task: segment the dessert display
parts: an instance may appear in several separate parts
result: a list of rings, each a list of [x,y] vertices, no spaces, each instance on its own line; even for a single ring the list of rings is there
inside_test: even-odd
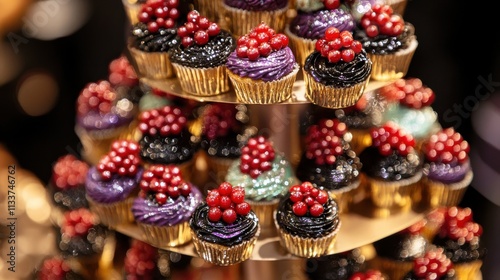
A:
[[[130,209],[134,198],[139,191],[139,181],[142,175],[143,170],[139,153],[139,145],[133,141],[121,140],[116,140],[112,145],[108,154],[102,157],[98,164],[91,167],[87,173],[85,183],[86,196],[91,210],[99,217],[100,222],[110,227],[114,227],[120,224],[134,221],[132,214]]]
[[[404,77],[408,71],[410,63],[418,45],[415,33],[414,26],[410,23],[404,21],[401,15],[395,14],[390,5],[384,4],[375,4],[362,16],[358,27],[354,31],[354,38],[360,41],[363,48],[374,65],[370,77],[371,79],[379,81],[388,81]]]
[[[334,109],[352,106],[360,99],[369,80],[372,69],[372,63],[362,45],[358,40],[354,40],[351,32],[346,30],[341,31],[335,27],[329,27],[325,32],[321,38],[316,41],[315,50],[307,57],[303,67],[306,90],[306,97],[313,103],[320,106]]]
[[[448,127],[430,136],[423,146],[423,151],[425,155],[422,182],[422,190],[424,199],[432,208],[441,207],[448,207],[458,205],[462,199],[468,186],[472,183],[473,173],[470,165],[469,154],[470,147],[467,141],[463,139],[460,133],[456,132],[453,127]]]
[[[277,229],[280,243],[287,251],[296,256],[308,258],[319,257],[330,254],[333,252],[337,235],[341,226],[341,221],[339,217],[339,210],[336,201],[330,197],[326,191],[315,187],[312,183],[306,181],[291,187],[286,196],[281,199],[275,214],[275,225]]]
[[[291,97],[292,93],[293,85],[300,67],[295,58],[292,51],[288,46],[289,40],[287,36],[272,28],[265,22],[259,22],[258,26],[253,24],[252,29],[237,39],[237,45],[235,50],[230,55],[226,64],[228,74],[234,88],[235,93],[239,102],[251,104],[270,104],[283,102]]]
[[[285,158],[283,154],[275,150],[272,142],[263,136],[256,136],[249,139],[245,145],[241,150],[241,155],[238,160],[233,161],[228,169],[225,181],[235,186],[242,187],[245,191],[245,201],[249,203],[257,216],[260,224],[262,228],[274,228],[273,212],[275,211],[281,198],[284,197],[290,187],[297,182],[290,162]]]
[[[253,251],[254,246],[260,234],[260,227],[258,219],[248,203],[244,201],[245,195],[245,190],[237,186],[233,186],[229,183],[223,181],[218,188],[210,190],[204,202],[197,207],[192,215],[189,223],[195,249],[198,255],[206,261],[217,265],[226,266],[236,264],[249,259]]]
[[[35,273],[34,280],[85,280],[84,276],[73,270],[67,261],[60,256],[51,256],[44,259],[40,266]]]
[[[229,91],[230,87],[230,82],[226,70],[226,63],[230,53],[234,51],[236,47],[236,40],[230,32],[220,28],[218,24],[209,19],[194,9],[187,14],[187,23],[177,28],[177,34],[180,38],[181,43],[170,49],[170,60],[174,68],[182,89],[191,94],[202,96],[217,95]]]
[[[348,211],[349,206],[357,189],[360,184],[361,163],[355,152],[350,148],[349,143],[343,138],[348,130],[346,124],[336,119],[322,119],[316,124],[310,126],[307,131],[306,136],[306,146],[296,169],[296,176],[301,182],[310,181],[315,187],[326,190],[331,197],[337,202],[340,214]]]
[[[307,266],[306,274],[308,279],[323,280],[328,280],[332,279],[339,280],[347,280],[358,272],[364,271],[367,267],[366,257],[360,248],[356,248],[345,252],[314,258],[308,258],[306,261],[306,268]]]
[[[177,166],[173,165],[151,164],[142,174],[139,185],[141,190],[138,197],[134,199],[131,209],[135,221],[144,233],[147,242],[156,246],[162,246],[171,247],[185,244],[191,240],[191,236],[188,222],[195,209],[202,201],[202,195],[198,187],[187,181]]]
[[[413,265],[412,270],[405,275],[400,279],[407,280],[422,280],[426,279],[447,280],[462,279],[458,278],[454,269],[453,264],[444,252],[442,248],[432,248],[427,250],[424,256],[419,257],[415,259]]]

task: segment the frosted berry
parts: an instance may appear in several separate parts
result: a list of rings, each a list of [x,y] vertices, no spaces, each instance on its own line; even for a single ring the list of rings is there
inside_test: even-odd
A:
[[[109,65],[109,76],[108,81],[114,86],[122,86],[133,87],[139,84],[139,79],[133,67],[130,63],[126,56],[123,55],[111,61]]]
[[[153,109],[146,111],[142,112],[139,117],[139,123],[138,128],[143,134],[147,134],[153,136],[158,135],[162,136],[177,135],[185,128],[187,120],[183,113],[181,109],[175,106],[165,106],[159,109]]]
[[[477,223],[473,221],[472,210],[467,207],[464,208],[456,206],[451,206],[445,213],[445,219],[443,224],[440,229],[439,235],[442,237],[447,237],[453,240],[457,240],[460,244],[464,244],[466,242],[471,242],[475,238],[477,238],[481,236],[483,232],[482,226]]]
[[[137,143],[133,141],[123,140],[115,140],[112,144],[109,152],[100,159],[97,165],[97,170],[100,174],[103,180],[110,180],[116,173],[120,176],[127,176],[132,177],[136,175],[139,169],[140,162],[141,162],[139,154],[139,147]]]
[[[155,269],[158,256],[158,249],[146,243],[136,239],[132,239],[131,246],[126,252],[124,262],[124,268],[126,276],[126,279],[153,279],[153,273]]]
[[[112,105],[115,100],[117,96],[116,92],[112,87],[109,81],[103,80],[94,83],[88,83],[85,87],[80,93],[77,100],[77,114],[82,115],[86,114],[91,111],[97,112],[105,114],[111,112]]]
[[[313,217],[318,217],[322,215],[324,211],[325,204],[327,203],[329,198],[328,194],[325,190],[321,190],[315,187],[310,182],[306,181],[299,184],[292,186],[289,190],[290,195],[289,198],[292,203],[293,203],[292,208],[293,213],[298,216],[305,216],[308,214]]]
[[[371,133],[372,140],[373,146],[378,148],[380,154],[384,156],[388,156],[393,153],[397,153],[402,156],[406,156],[414,151],[415,144],[415,140],[412,135],[409,134],[395,124],[391,122],[389,122],[380,127],[373,128],[370,133]]]
[[[160,205],[166,204],[171,199],[175,199],[180,196],[187,197],[191,192],[191,185],[183,179],[180,169],[174,165],[152,164],[143,173],[139,184],[143,197],[150,197]]]
[[[439,279],[445,275],[453,268],[453,264],[449,258],[445,255],[443,248],[437,247],[433,248],[426,252],[424,256],[416,258],[413,265],[413,273],[420,279]]]
[[[281,33],[277,33],[270,27],[266,23],[262,23],[252,29],[249,33],[244,35],[240,37],[237,41],[236,53],[238,57],[243,58],[247,58],[252,61],[256,60],[260,57],[266,57],[273,52],[277,51],[284,48],[288,46],[289,40],[287,36]]]
[[[251,178],[256,178],[264,172],[271,170],[273,161],[275,157],[275,151],[273,147],[272,143],[263,136],[257,136],[249,139],[245,146],[242,148],[240,160],[240,171],[245,174],[248,174]]]
[[[306,147],[305,156],[309,159],[314,160],[316,164],[320,165],[331,164],[335,164],[337,156],[344,154],[344,142],[342,138],[347,131],[347,127],[345,123],[341,122],[337,119],[321,119],[318,124],[312,125],[308,128],[306,140]]]
[[[238,131],[241,125],[236,118],[238,111],[234,104],[222,103],[213,103],[205,106],[201,117],[202,121],[202,133],[207,139],[212,140],[217,138],[226,136],[232,131]]]
[[[197,10],[191,10],[187,15],[187,22],[182,26],[177,29],[177,33],[181,38],[181,42],[183,47],[187,48],[195,44],[201,46],[202,46],[208,43],[211,37],[217,36],[220,32],[220,28],[217,23],[210,21],[207,17],[200,15]]]
[[[316,41],[315,45],[315,49],[320,52],[322,56],[327,58],[331,63],[336,63],[340,61],[349,62],[353,61],[356,55],[362,51],[362,46],[360,42],[354,39],[352,33],[349,31],[340,31],[335,27],[329,27],[325,32],[324,36]]]
[[[74,156],[70,154],[58,158],[53,168],[52,173],[52,179],[55,186],[60,189],[66,189],[74,187],[82,186],[85,182],[86,177],[89,167],[87,163],[78,159]]]
[[[369,269],[364,272],[359,271],[352,274],[349,278],[349,280],[383,280],[385,279],[381,271],[377,269]]]
[[[149,32],[154,33],[158,32],[162,28],[171,28],[175,27],[179,14],[178,8],[179,2],[178,0],[170,1],[162,0],[147,0],[146,3],[142,4],[141,9],[138,15],[138,18],[140,22],[147,24]]]
[[[447,164],[452,163],[463,163],[469,160],[469,156],[470,146],[466,140],[464,140],[460,133],[456,132],[453,127],[446,128],[429,137],[423,148],[427,161]]]
[[[206,203],[209,207],[209,210],[207,218],[212,222],[218,222],[221,220],[227,224],[233,224],[239,216],[246,216],[251,210],[250,205],[244,201],[245,193],[244,188],[237,186],[232,186],[229,182],[224,182],[219,185],[217,189],[210,190],[206,198]]]
[[[419,109],[426,106],[430,106],[434,102],[435,98],[435,94],[433,90],[423,84],[421,80],[417,78],[401,78],[390,84],[381,88],[379,93],[388,101],[396,101],[405,106],[410,108]]]
[[[70,237],[79,236],[83,236],[87,235],[89,230],[94,227],[96,221],[93,213],[89,209],[85,208],[78,208],[80,209],[70,210],[64,213],[63,219],[61,225],[61,233]]]
[[[392,9],[390,5],[386,4],[374,4],[362,17],[360,21],[361,26],[364,28],[366,34],[370,37],[375,37],[379,35],[394,36],[399,36],[403,32],[405,23],[402,17],[398,14],[394,14]]]

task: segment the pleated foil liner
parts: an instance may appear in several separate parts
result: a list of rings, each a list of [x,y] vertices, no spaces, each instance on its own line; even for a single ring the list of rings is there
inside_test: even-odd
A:
[[[365,129],[357,128],[349,128],[348,132],[350,132],[352,136],[351,140],[349,143],[351,147],[358,156],[365,148],[369,147],[372,143],[372,139],[370,134],[370,130],[369,128]]]
[[[101,223],[111,228],[118,226],[116,225],[131,223],[135,220],[133,215],[131,211],[132,204],[135,197],[132,196],[122,201],[107,204],[103,203],[99,203],[95,201],[87,195],[87,199],[89,203],[89,207],[92,212],[98,216]]]
[[[267,24],[270,28],[274,29],[276,33],[281,33],[284,31],[286,23],[286,13],[289,9],[289,5],[281,9],[272,11],[250,11],[234,8],[227,5],[222,2],[220,6],[222,14],[220,21],[221,28],[229,30],[235,37],[238,37],[246,34],[250,32],[250,30],[256,27],[263,22]]]
[[[201,15],[206,17],[212,21],[213,22],[218,22],[219,20],[220,2],[223,2],[219,0],[195,0],[194,2],[194,6],[200,14]]]
[[[378,256],[373,259],[373,265],[381,270],[381,272],[387,275],[389,279],[403,279],[404,276],[413,269],[413,260],[407,261],[402,261],[394,259],[390,259]]]
[[[185,244],[192,240],[191,234],[188,221],[176,225],[168,226],[158,226],[137,222],[138,226],[144,234],[148,242],[157,247],[173,247]]]
[[[260,233],[260,225],[255,236],[252,238],[239,244],[230,247],[208,242],[202,240],[197,237],[196,233],[191,230],[192,240],[196,251],[200,257],[206,261],[216,265],[222,266],[226,266],[236,264],[246,260],[250,258],[257,240]]]
[[[464,195],[473,178],[473,171],[469,170],[466,174],[464,178],[460,181],[455,183],[447,184],[437,181],[431,180],[425,176],[423,176],[421,181],[423,194],[425,201],[431,208],[457,206],[463,198]]]
[[[145,52],[135,48],[130,45],[129,44],[128,49],[137,66],[137,69],[141,76],[152,79],[162,79],[171,78],[175,76],[175,72],[171,62],[169,54],[166,52]]]
[[[139,22],[138,17],[140,10],[141,12],[142,5],[136,1],[124,0],[122,0],[123,6],[126,13],[127,17],[129,20],[131,25],[134,25]]]
[[[303,66],[307,57],[315,50],[315,45],[317,40],[313,40],[305,38],[302,38],[296,35],[291,32],[288,25],[287,25],[284,32],[288,37],[290,42],[289,46],[294,54],[296,60],[299,65]]]
[[[225,65],[209,68],[200,68],[186,67],[176,63],[172,63],[182,90],[192,95],[199,96],[212,96],[221,94],[230,90],[231,86],[227,73]]]
[[[235,93],[239,102],[250,104],[272,104],[284,102],[291,98],[294,83],[298,72],[300,68],[298,64],[296,64],[292,72],[278,80],[267,82],[259,80],[255,80],[245,77],[241,77],[228,70],[227,72],[234,88]]]
[[[259,220],[260,226],[264,229],[270,229],[274,228],[274,213],[277,208],[279,203],[279,199],[274,199],[270,201],[257,202],[255,201],[246,200],[250,205],[252,210],[256,215]]]
[[[219,184],[225,181],[225,178],[230,165],[237,159],[234,159],[221,157],[211,156],[207,155],[206,157],[209,170],[210,174],[209,173],[209,178]]]
[[[372,62],[372,70],[370,78],[374,80],[381,81],[389,81],[397,79],[404,77],[407,73],[412,60],[414,54],[418,45],[418,41],[414,38],[413,38],[408,48],[400,50],[393,54],[380,55],[368,53],[368,56]]]
[[[476,261],[469,262],[457,263],[453,263],[453,267],[456,273],[455,273],[457,277],[457,280],[476,280],[478,279],[478,275],[480,275],[480,270],[483,264],[482,260],[474,260]]]
[[[339,213],[347,213],[349,212],[349,208],[353,201],[354,196],[357,192],[357,190],[360,185],[360,179],[357,179],[350,184],[344,187],[338,189],[332,190],[328,190],[328,193],[331,199],[335,200],[337,202],[338,208]]]
[[[384,181],[373,178],[367,177],[370,193],[371,200],[375,206],[383,208],[392,208],[394,207],[399,208],[412,205],[412,197],[416,188],[419,188],[419,182],[422,176],[422,172],[421,171],[409,178],[397,181]]]
[[[304,71],[304,78],[306,89],[306,97],[313,103],[319,106],[334,109],[343,108],[355,105],[358,100],[360,99],[369,80],[369,79],[349,87],[341,88],[336,88],[331,86],[327,86],[315,81],[313,77]]]
[[[296,256],[301,257],[307,258],[318,257],[334,253],[335,244],[338,232],[341,226],[340,220],[337,228],[332,232],[324,237],[316,238],[305,238],[289,234],[279,228],[278,224],[275,221],[275,224],[278,234],[281,246],[285,248],[288,252]]]

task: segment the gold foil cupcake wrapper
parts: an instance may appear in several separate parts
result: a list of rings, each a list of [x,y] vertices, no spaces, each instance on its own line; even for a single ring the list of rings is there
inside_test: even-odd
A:
[[[134,25],[139,22],[138,16],[140,11],[141,11],[142,5],[136,1],[132,2],[128,0],[122,0],[123,6],[127,16],[131,25]]]
[[[137,69],[141,76],[146,77],[152,79],[164,79],[171,78],[175,76],[175,72],[171,62],[168,52],[148,52],[142,51],[133,47],[129,45],[128,48],[134,61],[137,66]]]
[[[199,96],[214,96],[229,91],[231,88],[231,84],[228,77],[225,65],[211,68],[200,68],[186,67],[176,63],[172,63],[182,90],[192,95]]]
[[[474,280],[478,279],[478,275],[480,275],[480,270],[483,264],[482,260],[475,260],[475,261],[459,263],[455,263],[453,264],[453,268],[455,271],[455,275],[457,276],[457,280]]]
[[[343,187],[339,189],[332,190],[328,190],[328,193],[331,199],[335,200],[337,202],[338,208],[339,213],[347,213],[349,212],[349,208],[353,201],[354,196],[360,184],[360,181],[361,180],[357,179],[347,186]]]
[[[296,35],[291,32],[288,25],[287,25],[284,32],[288,37],[290,41],[290,47],[294,55],[297,62],[300,66],[304,66],[306,58],[315,50],[315,45],[317,40],[313,40],[305,38],[302,38]]]
[[[418,41],[414,38],[411,42],[408,48],[396,52],[392,54],[388,54],[382,55],[372,54],[368,53],[368,56],[372,62],[372,70],[370,78],[377,81],[389,81],[398,79],[404,77],[407,73],[412,60],[414,54],[418,45]]]
[[[340,220],[339,223],[334,231],[327,235],[323,237],[315,238],[305,238],[297,236],[292,235],[287,233],[280,228],[275,221],[275,226],[278,232],[280,243],[288,252],[296,256],[300,257],[309,258],[318,257],[326,255],[333,254],[335,250],[335,244],[338,232],[341,226]]]
[[[206,17],[212,21],[213,22],[219,22],[220,4],[221,0],[195,0],[194,2],[194,6],[200,14],[201,15]]]
[[[358,156],[365,148],[366,148],[372,145],[372,139],[370,134],[370,130],[369,128],[365,129],[349,128],[347,132],[350,132],[352,136],[351,140],[349,143],[351,147]]]
[[[385,181],[374,178],[367,177],[370,191],[370,198],[374,205],[381,208],[394,208],[392,207],[400,208],[412,205],[412,197],[415,191],[422,176],[422,172],[419,172],[410,178],[394,181]]]
[[[388,279],[403,279],[405,275],[413,269],[413,260],[407,261],[401,261],[393,259],[386,258],[378,256],[374,258],[373,263],[374,266],[380,269],[380,271],[388,276]]]
[[[289,8],[288,5],[282,9],[271,11],[250,11],[234,8],[227,5],[222,2],[220,6],[222,12],[222,16],[220,19],[220,25],[222,29],[228,29],[236,38],[250,32],[250,30],[256,27],[263,22],[276,31],[276,33],[281,33],[284,31],[287,19],[286,14]]]
[[[292,72],[278,80],[267,82],[260,80],[254,80],[250,78],[237,75],[228,70],[227,72],[234,88],[235,93],[239,102],[250,104],[272,104],[284,102],[291,98],[294,83],[300,67],[297,63],[292,71]]]
[[[279,203],[279,199],[274,199],[270,201],[258,202],[249,200],[245,200],[250,204],[252,210],[256,215],[258,219],[262,229],[274,229],[274,213],[277,208]]]
[[[185,244],[192,240],[189,224],[187,221],[176,225],[168,226],[158,226],[137,222],[139,227],[145,235],[147,242],[157,247],[173,247]]]
[[[134,221],[134,217],[131,211],[131,208],[133,203],[134,197],[129,197],[123,201],[106,204],[104,203],[99,203],[87,196],[87,199],[89,203],[89,207],[92,212],[98,216],[100,223],[101,223],[111,228],[113,228],[120,224],[133,223]]]
[[[308,100],[317,105],[323,107],[334,109],[343,108],[348,107],[353,105],[360,99],[369,80],[369,78],[362,82],[349,87],[341,88],[336,88],[331,86],[327,86],[315,81],[309,74],[304,71],[304,77],[306,89],[306,96]]]
[[[209,173],[209,178],[219,184],[225,181],[225,178],[230,165],[237,159],[233,159],[213,156],[206,155],[207,162],[210,174]]]
[[[472,181],[473,177],[473,173],[471,170],[466,173],[465,177],[461,181],[454,183],[448,184],[433,180],[431,180],[424,175],[421,181],[423,196],[426,202],[431,208],[444,207],[449,207],[458,205],[462,199],[468,187]]]
[[[213,264],[221,266],[226,266],[236,264],[246,260],[250,258],[253,252],[254,247],[260,233],[260,226],[259,226],[255,235],[255,236],[250,239],[239,244],[234,245],[230,247],[218,244],[207,242],[202,240],[198,238],[195,232],[191,230],[192,239],[196,251],[198,255],[206,261]]]

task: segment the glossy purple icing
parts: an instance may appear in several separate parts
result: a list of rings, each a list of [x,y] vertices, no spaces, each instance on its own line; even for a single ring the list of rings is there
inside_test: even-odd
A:
[[[228,6],[244,10],[255,11],[269,11],[281,9],[286,7],[288,3],[288,0],[224,0],[224,3]],[[214,1],[216,0],[211,0]]]
[[[77,117],[77,122],[80,126],[86,130],[99,130],[116,128],[129,123],[133,119],[133,114],[128,114],[123,116],[117,113],[109,112],[111,113],[102,114],[95,111],[91,111],[85,115]]]
[[[463,180],[469,170],[471,169],[469,160],[462,164],[453,163],[455,164],[433,163],[427,163],[423,171],[426,176],[431,180],[438,181],[446,184],[455,183]]]
[[[169,198],[166,204],[160,205],[150,199],[139,197],[134,200],[131,210],[136,221],[145,224],[157,226],[173,226],[189,220],[196,207],[201,203],[203,199],[200,190],[195,186],[191,184],[191,193],[186,197],[180,196],[174,200],[174,199]]]
[[[336,9],[332,10],[323,10],[312,12],[313,13],[300,12],[291,20],[289,27],[291,32],[299,37],[315,40],[323,37],[325,32],[328,27],[335,27],[341,31],[347,30],[348,31],[352,31],[355,26],[354,20],[351,14],[342,9]]]
[[[88,171],[85,183],[86,194],[93,200],[99,203],[112,203],[122,201],[126,199],[137,187],[142,175],[143,170],[140,166],[135,177],[128,177],[115,175],[108,181],[103,181],[101,176],[94,165]]]
[[[236,74],[242,77],[246,77],[257,80],[270,81],[275,81],[290,73],[296,64],[296,60],[289,46],[280,50],[272,52],[268,57],[259,57],[256,61],[251,61],[246,58],[240,58],[236,55],[236,51],[231,53],[226,64],[227,69]]]

